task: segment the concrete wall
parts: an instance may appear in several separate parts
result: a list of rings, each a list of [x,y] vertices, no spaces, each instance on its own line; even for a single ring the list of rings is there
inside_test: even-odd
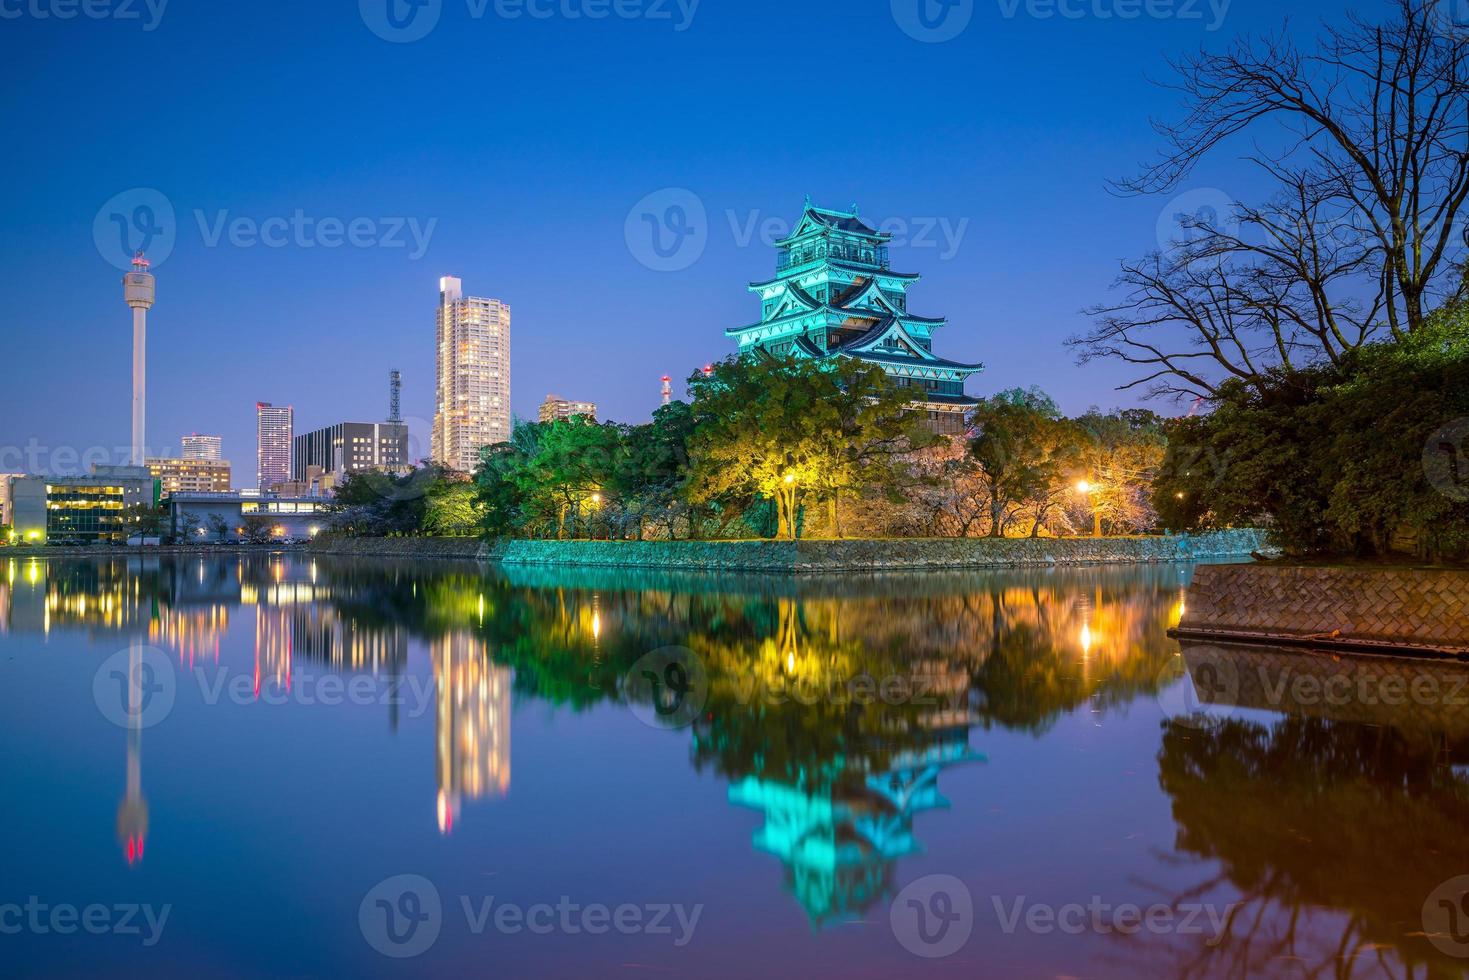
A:
[[[1179,631],[1185,636],[1305,642],[1323,646],[1340,645],[1422,650],[1426,652],[1469,653],[1469,570],[1339,566],[1301,567],[1267,565],[1219,565],[1200,568],[1193,579]]]

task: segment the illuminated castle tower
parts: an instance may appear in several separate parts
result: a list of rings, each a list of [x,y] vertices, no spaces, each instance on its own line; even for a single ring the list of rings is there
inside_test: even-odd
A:
[[[133,259],[132,270],[124,276],[125,300],[133,312],[132,419],[131,466],[145,466],[146,384],[146,317],[155,300],[155,278],[149,271],[149,263],[140,250]]]
[[[725,331],[738,345],[741,354],[819,360],[854,359],[880,368],[893,383],[910,391],[929,428],[944,435],[963,435],[966,415],[978,402],[964,392],[967,379],[983,370],[983,365],[951,361],[933,353],[933,338],[947,320],[910,313],[908,291],[920,278],[917,274],[892,271],[887,254],[891,235],[871,228],[861,220],[855,206],[844,212],[813,207],[809,201],[792,234],[778,243],[776,276],[748,286],[761,300],[761,320]]]

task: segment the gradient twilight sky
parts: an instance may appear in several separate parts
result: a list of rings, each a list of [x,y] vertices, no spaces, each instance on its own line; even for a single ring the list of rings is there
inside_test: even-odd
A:
[[[1154,248],[1168,214],[1255,193],[1255,178],[1227,152],[1180,189],[1188,198],[1116,199],[1104,187],[1156,150],[1148,117],[1169,114],[1174,98],[1148,81],[1165,75],[1165,58],[1282,23],[1276,0],[960,0],[940,33],[969,22],[953,39],[926,44],[913,0],[701,0],[622,0],[427,0],[408,32],[439,21],[423,39],[392,44],[385,0],[323,0],[290,4],[176,0],[81,0],[0,0],[0,122],[8,139],[0,163],[6,201],[0,238],[9,285],[0,323],[6,369],[0,419],[0,470],[38,446],[41,470],[67,469],[57,450],[127,445],[131,324],[120,286],[121,232],[109,219],[161,194],[176,216],[154,220],[159,300],[150,317],[149,450],[177,454],[180,433],[221,433],[239,486],[254,485],[256,401],[295,405],[297,432],[341,421],[385,418],[389,368],[404,371],[404,410],[419,437],[432,416],[434,316],[439,276],[461,275],[466,291],[512,304],[513,409],[532,418],[547,392],[598,402],[605,418],[641,422],[658,404],[658,382],[732,353],[722,330],[758,319],[758,302],[744,287],[774,271],[761,223],[790,224],[806,197],[898,228],[893,266],[923,274],[910,308],[951,318],[935,347],[943,357],[987,363],[971,394],[1036,383],[1072,412],[1135,403],[1114,387],[1131,378],[1119,365],[1076,366],[1061,341],[1086,325],[1079,309],[1106,298],[1119,261]],[[662,272],[641,217],[681,203],[693,234]],[[219,222],[290,223],[299,212],[309,231],[269,246]],[[1341,14],[1340,5],[1291,0],[1299,29]],[[356,222],[359,244],[334,247],[321,219]],[[598,9],[651,15],[589,19]]]

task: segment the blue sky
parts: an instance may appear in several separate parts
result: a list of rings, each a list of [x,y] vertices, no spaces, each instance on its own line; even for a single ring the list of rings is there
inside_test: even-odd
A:
[[[174,220],[154,220],[159,300],[150,319],[149,447],[176,452],[180,433],[221,433],[240,486],[254,483],[254,403],[294,404],[298,429],[386,416],[388,369],[404,371],[404,413],[420,421],[432,417],[434,314],[439,276],[461,275],[467,291],[513,305],[513,408],[531,417],[547,392],[596,401],[610,419],[641,422],[657,406],[660,375],[679,377],[732,351],[722,331],[759,315],[745,284],[771,274],[775,253],[762,240],[797,217],[806,194],[824,206],[860,205],[864,216],[898,231],[893,265],[923,274],[910,308],[951,318],[936,347],[945,357],[987,363],[971,394],[1039,384],[1069,411],[1133,404],[1121,366],[1076,367],[1063,339],[1086,326],[1081,308],[1106,298],[1119,261],[1154,248],[1172,198],[1117,199],[1104,182],[1130,172],[1158,146],[1147,119],[1170,112],[1174,97],[1148,80],[1166,75],[1165,58],[1282,23],[1279,3],[1256,0],[966,0],[925,28],[911,0],[434,0],[395,34],[382,0],[270,4],[182,0],[0,0],[0,121],[9,143],[0,157],[8,299],[0,316],[6,377],[0,402],[0,468],[30,446],[54,469],[55,452],[127,444],[131,321],[120,292],[121,231],[108,218],[162,199]],[[1179,188],[1190,205],[1255,194],[1256,178],[1228,152]],[[665,214],[680,203],[696,236],[666,263],[639,236],[639,213]],[[1342,13],[1336,5],[1292,2],[1297,23]]]

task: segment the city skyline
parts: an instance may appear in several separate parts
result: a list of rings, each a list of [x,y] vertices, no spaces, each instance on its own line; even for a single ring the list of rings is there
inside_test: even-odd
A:
[[[127,446],[127,333],[118,316],[118,228],[103,211],[120,194],[149,188],[172,209],[172,232],[148,243],[166,292],[151,315],[149,428],[159,433],[218,431],[237,474],[253,471],[255,401],[292,402],[307,424],[381,416],[381,372],[403,370],[405,411],[416,441],[427,444],[434,402],[433,350],[423,342],[425,295],[440,276],[454,273],[517,310],[515,414],[532,419],[548,390],[595,400],[605,418],[637,423],[656,407],[659,377],[676,380],[732,352],[720,330],[750,318],[742,285],[769,275],[769,240],[786,231],[805,194],[831,205],[861,200],[865,216],[898,232],[906,267],[923,274],[924,305],[952,319],[944,356],[989,367],[969,388],[976,397],[1019,385],[1041,384],[1071,413],[1137,404],[1122,365],[1077,366],[1062,341],[1086,326],[1079,309],[1106,300],[1120,260],[1156,246],[1159,223],[1191,202],[1250,197],[1257,182],[1244,165],[1217,161],[1172,194],[1118,199],[1104,181],[1133,172],[1156,148],[1147,117],[1167,114],[1173,98],[1147,82],[1167,54],[1281,25],[1278,7],[1235,3],[1224,29],[1188,19],[1005,18],[994,6],[976,10],[965,33],[938,46],[908,37],[883,2],[834,19],[819,9],[755,2],[701,7],[691,27],[625,22],[466,21],[461,9],[418,43],[389,44],[363,25],[354,6],[293,9],[293,34],[226,9],[171,10],[154,31],[82,20],[9,20],[4,41],[15,81],[3,113],[12,131],[32,133],[0,161],[7,187],[22,187],[2,234],[23,292],[6,312],[12,359],[45,365],[63,335],[91,355],[72,372],[13,380],[14,409],[0,423],[0,447],[78,448]],[[855,157],[815,134],[789,139],[777,155],[755,130],[785,98],[779,46],[743,42],[770,21],[885,66],[882,86],[840,86],[830,94],[833,118],[901,114],[904,155],[928,160],[926,170],[878,153]],[[680,188],[703,208],[702,252],[683,269],[659,272],[627,242],[640,203]],[[185,86],[143,79],[154,126],[134,127],[105,97],[115,64],[168,64],[196,80]],[[207,41],[226,28],[239,42],[279,45],[281,61],[271,72],[245,66],[222,72]],[[263,122],[290,158],[239,140],[237,119],[260,119],[251,107],[261,87],[290,92]],[[671,91],[646,79],[648,64],[730,65],[735,58],[746,68]],[[504,61],[505,97],[487,109],[471,66],[489,42]],[[321,244],[323,220],[371,222],[377,236],[368,247]],[[1295,3],[1304,32],[1332,4]],[[339,385],[320,385],[320,360],[330,355]],[[76,69],[60,76],[45,67],[64,57]],[[1012,99],[1014,77],[1030,78],[1031,89]],[[88,402],[57,413],[59,397]],[[962,109],[944,94],[973,93]],[[211,390],[201,414],[200,378]],[[566,72],[540,70],[552,57]]]

